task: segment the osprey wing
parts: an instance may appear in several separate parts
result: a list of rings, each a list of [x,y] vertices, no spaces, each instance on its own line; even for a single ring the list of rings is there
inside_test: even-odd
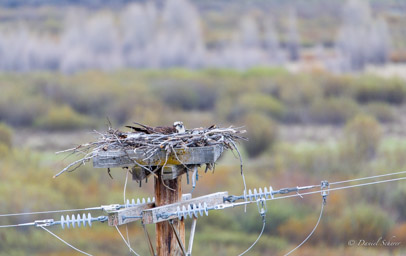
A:
[[[153,128],[153,130],[155,133],[168,134],[176,133],[177,132],[176,128],[172,127],[163,127],[160,126]]]
[[[131,129],[132,129],[136,132],[139,132],[148,134],[152,133],[150,131],[144,128],[137,127],[131,126],[124,126]]]

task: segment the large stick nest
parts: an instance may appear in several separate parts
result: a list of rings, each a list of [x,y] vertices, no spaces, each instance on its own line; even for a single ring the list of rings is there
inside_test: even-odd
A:
[[[239,153],[236,142],[247,139],[241,135],[246,132],[240,128],[235,128],[231,126],[227,128],[223,128],[212,126],[208,128],[201,128],[189,129],[182,133],[163,134],[157,133],[150,134],[139,132],[125,132],[109,127],[106,132],[93,131],[99,136],[96,141],[80,145],[57,153],[65,153],[78,154],[82,157],[65,167],[65,168],[53,177],[56,177],[66,171],[73,171],[93,158],[101,151],[120,150],[126,151],[131,150],[140,149],[144,150],[146,159],[152,156],[161,150],[165,150],[167,155],[174,151],[177,148],[185,148],[210,146],[217,145],[221,145],[226,149],[235,150]]]

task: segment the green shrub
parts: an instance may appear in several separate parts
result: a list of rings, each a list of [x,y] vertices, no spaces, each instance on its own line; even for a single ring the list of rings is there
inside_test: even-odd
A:
[[[257,93],[250,94],[246,94],[241,97],[238,101],[236,108],[240,108],[243,111],[250,111],[261,112],[269,116],[274,118],[278,118],[282,117],[284,110],[283,105],[276,99],[270,95]]]
[[[276,123],[270,119],[263,115],[254,113],[252,113],[245,116],[243,120],[248,133],[247,134],[249,141],[243,143],[249,157],[254,157],[258,156],[265,151],[274,144],[277,138],[278,129]]]
[[[10,151],[11,152],[9,147],[7,145],[0,142],[0,159],[5,158],[9,155]]]
[[[280,76],[275,79],[275,83],[278,87],[278,91],[274,95],[286,105],[306,106],[312,103],[316,99],[322,96],[323,92],[318,80],[315,79],[315,77],[308,75],[303,74],[292,76],[293,75]]]
[[[403,220],[404,222],[406,219],[406,206],[405,202],[406,192],[406,187],[404,183],[398,183],[396,187],[394,188],[389,196],[388,204],[389,203],[391,207],[391,208],[395,209],[398,214],[399,219]]]
[[[246,94],[241,96],[237,99],[233,99],[229,97],[225,100],[221,101],[217,106],[218,109],[227,120],[231,122],[234,122],[239,119],[243,116],[247,114],[252,112],[259,113],[266,115],[270,117],[279,119],[283,116],[284,112],[284,106],[276,99],[270,95],[266,94],[254,93]]]
[[[4,123],[0,123],[0,144],[2,144],[10,148],[12,147],[12,139],[13,133],[11,128],[5,124]]]
[[[354,95],[357,101],[364,103],[374,101],[381,101],[393,104],[401,104],[405,101],[406,97],[406,82],[402,80],[398,79],[386,79],[380,78],[373,76],[363,76],[356,80],[351,84],[354,89]]]
[[[380,208],[369,205],[363,204],[357,204],[356,206],[346,209],[343,215],[339,217],[336,222],[336,229],[341,235],[343,240],[353,239],[357,240],[362,239],[366,241],[376,241],[380,237],[384,237],[387,235],[393,224],[392,218],[384,211]]]
[[[351,90],[350,84],[351,78],[347,76],[325,75],[321,77],[321,86],[323,90],[323,95],[326,97],[342,97],[351,96]]]
[[[37,117],[45,113],[47,108],[49,105],[46,99],[30,95],[26,92],[24,93],[15,95],[15,94],[8,96],[6,100],[2,100],[0,96],[0,119],[14,126],[31,126]]]
[[[349,121],[345,128],[344,139],[344,154],[349,160],[352,159],[356,161],[368,160],[374,157],[377,151],[382,135],[382,128],[374,117],[366,115],[359,115],[350,121]]]
[[[329,98],[325,99],[319,99],[314,102],[310,108],[310,114],[309,112],[310,120],[313,122],[324,124],[342,124],[346,122],[346,121],[354,116],[359,112],[359,108],[356,102],[350,99],[346,98]]]
[[[381,102],[371,102],[365,106],[366,113],[367,113],[375,117],[377,120],[381,122],[386,123],[392,122],[396,120],[396,116],[395,112],[392,107],[385,103]]]
[[[280,67],[271,67],[273,68],[267,67],[254,67],[245,71],[243,75],[246,77],[251,77],[255,78],[260,77],[274,77],[280,75],[290,75],[290,74],[287,69]]]
[[[184,110],[210,110],[214,108],[217,99],[217,95],[216,90],[208,85],[200,84],[195,81],[182,82],[178,81],[168,81],[164,82],[166,83],[165,87],[158,88],[158,93],[165,103],[173,108],[180,108]]]
[[[35,126],[42,129],[54,130],[58,130],[77,129],[95,127],[95,122],[88,117],[80,114],[76,112],[71,108],[67,105],[63,105],[65,106],[51,108],[47,114],[37,119],[35,123]]]

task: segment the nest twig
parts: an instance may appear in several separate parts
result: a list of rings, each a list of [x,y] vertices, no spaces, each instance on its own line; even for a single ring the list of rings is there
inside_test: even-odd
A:
[[[56,153],[65,153],[80,154],[82,158],[71,163],[53,177],[57,177],[66,171],[72,171],[89,161],[101,151],[118,150],[125,151],[138,149],[146,151],[144,161],[152,157],[163,148],[166,152],[167,156],[172,152],[176,153],[174,149],[181,148],[200,147],[207,146],[220,145],[227,149],[233,150],[234,148],[239,153],[236,142],[240,140],[247,140],[241,135],[246,132],[240,127],[235,128],[231,126],[227,128],[212,127],[210,128],[200,128],[190,129],[183,133],[163,134],[157,133],[149,134],[138,132],[125,132],[109,127],[106,132],[93,131],[100,136],[96,141],[83,144],[76,147],[61,151]],[[151,172],[149,168],[133,160],[135,165],[147,170]]]

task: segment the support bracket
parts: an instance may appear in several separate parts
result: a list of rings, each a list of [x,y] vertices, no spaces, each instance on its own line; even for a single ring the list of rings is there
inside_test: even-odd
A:
[[[146,203],[137,205],[133,207],[130,207],[111,212],[108,216],[108,225],[111,226],[116,226],[125,224],[136,221],[142,219],[142,216],[144,211],[149,209],[153,209],[155,207],[155,203],[153,202],[151,203]],[[182,201],[186,201],[191,199],[192,197],[190,193],[186,194],[182,194]]]
[[[212,207],[216,205],[224,203],[224,198],[228,196],[228,192],[219,192],[199,197],[184,201],[172,204],[165,205],[144,210],[142,215],[143,223],[148,224],[156,223],[173,219],[177,218],[177,216],[169,216],[166,218],[161,218],[160,215],[167,213],[172,213],[177,211],[177,207],[187,206],[191,204],[197,204],[202,203],[200,204],[206,203],[208,207]]]

